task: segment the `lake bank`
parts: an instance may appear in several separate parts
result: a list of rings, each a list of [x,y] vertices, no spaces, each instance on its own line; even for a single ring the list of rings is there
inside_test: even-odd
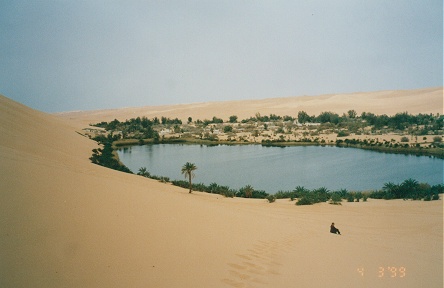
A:
[[[347,148],[354,148],[367,150],[384,153],[402,154],[406,155],[427,156],[438,157],[436,158],[444,159],[444,148],[415,147],[413,146],[406,146],[408,147],[398,145],[395,147],[391,147],[384,145],[368,144],[370,145],[360,144],[354,144],[341,142],[329,143],[321,143],[313,141],[308,142],[294,141],[264,141],[260,142],[240,141],[210,140],[191,138],[171,138],[169,139],[165,139],[158,141],[151,139],[122,139],[113,142],[113,147],[115,148],[134,145],[155,144],[188,144],[211,145],[259,145],[273,147],[309,146],[335,146]]]
[[[436,184],[442,183],[442,169],[443,161],[437,158],[421,157],[406,155],[379,153],[362,149],[344,148],[333,146],[291,146],[281,147],[257,145],[210,145],[183,143],[167,144],[162,143],[138,146],[124,146],[117,148],[120,160],[133,171],[145,166],[151,174],[167,177],[173,180],[184,180],[180,172],[180,167],[187,162],[195,163],[199,168],[195,182],[201,182],[209,186],[212,182],[238,189],[248,184],[259,190],[264,190],[268,193],[275,193],[280,190],[292,190],[297,186],[303,186],[312,189],[323,187],[333,190],[338,190],[344,188],[354,191],[364,191],[381,189],[385,182],[401,182],[408,178],[416,179],[421,182]]]

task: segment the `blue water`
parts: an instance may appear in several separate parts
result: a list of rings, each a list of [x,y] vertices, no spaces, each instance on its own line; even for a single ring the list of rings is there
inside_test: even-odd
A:
[[[297,186],[303,186],[309,189],[324,187],[332,191],[344,188],[353,191],[360,191],[381,189],[385,182],[400,183],[409,178],[434,185],[443,183],[443,160],[432,157],[382,153],[352,148],[310,146],[280,147],[266,147],[259,145],[220,145],[214,146],[179,144],[160,144],[156,145],[133,146],[117,149],[120,160],[135,173],[143,166],[153,175],[166,176],[173,180],[186,180],[180,171],[182,166],[187,162],[194,163],[198,168],[195,172],[194,182],[208,184],[213,182],[236,189],[249,185],[253,186],[257,190],[264,190],[268,193],[274,193],[281,190],[285,191],[292,190]]]

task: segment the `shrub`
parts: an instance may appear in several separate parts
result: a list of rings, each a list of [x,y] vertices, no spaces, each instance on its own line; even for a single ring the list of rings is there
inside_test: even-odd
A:
[[[226,197],[233,198],[234,198],[235,194],[235,191],[233,190],[226,190],[221,193],[221,194]]]
[[[131,170],[114,158],[113,152],[112,143],[111,141],[104,140],[103,144],[104,146],[102,150],[102,148],[94,149],[92,150],[93,154],[92,155],[89,159],[90,159],[92,163],[99,165],[116,170],[132,174],[134,173]],[[95,140],[100,143],[100,137],[99,140]]]
[[[350,135],[351,134],[347,131],[342,130],[338,132],[337,137],[345,137]]]
[[[352,193],[348,193],[346,196],[347,202],[354,202],[354,195]]]
[[[355,195],[356,202],[359,202],[363,197],[361,192],[357,192]]]
[[[335,192],[331,194],[331,200],[330,204],[337,205],[341,205],[342,199],[340,194],[336,192]]]
[[[276,197],[274,198],[279,199],[288,198],[293,199],[290,201],[293,201],[296,197],[296,192],[294,191],[279,191],[273,195]]]
[[[372,191],[374,192],[370,193],[369,197],[375,199],[383,199],[383,198],[385,194],[385,192],[381,190],[376,190],[378,191]]]
[[[440,136],[437,136],[433,137],[433,142],[436,143],[441,143],[442,141],[442,137]]]
[[[310,205],[314,204],[310,198],[306,196],[303,196],[303,197],[299,199],[296,203],[296,205]]]
[[[231,126],[225,126],[224,129],[224,133],[228,133],[233,131],[233,127]]]
[[[270,202],[268,203],[272,203],[275,202],[276,198],[274,195],[269,195],[265,198]]]

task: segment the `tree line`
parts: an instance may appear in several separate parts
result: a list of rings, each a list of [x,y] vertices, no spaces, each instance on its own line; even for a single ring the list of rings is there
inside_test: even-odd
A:
[[[176,180],[170,181],[173,185],[189,189],[189,193],[196,191],[222,195],[229,198],[237,197],[246,198],[267,199],[270,203],[278,199],[288,198],[292,201],[297,199],[296,205],[310,205],[323,202],[327,202],[338,205],[344,200],[351,202],[367,201],[368,198],[389,200],[393,199],[416,200],[422,200],[426,201],[439,200],[439,194],[444,193],[444,184],[431,185],[427,183],[422,183],[410,178],[399,184],[389,182],[384,184],[383,188],[379,190],[366,192],[358,191],[350,191],[346,189],[342,189],[335,191],[331,191],[324,187],[313,189],[309,189],[302,186],[297,186],[294,190],[288,191],[279,191],[274,194],[270,194],[262,190],[258,190],[249,185],[247,185],[239,189],[233,189],[228,186],[220,185],[214,182],[207,185],[203,183],[192,183],[192,178],[194,178],[194,171],[198,168],[192,163],[187,162],[182,168],[181,171],[188,180]],[[150,178],[159,179],[159,177],[150,175],[147,171],[145,167],[140,167],[138,175]]]
[[[248,118],[238,121],[238,117],[234,115],[230,116],[227,123],[271,122],[275,121],[294,122],[296,121],[302,124],[311,123],[329,124],[339,128],[346,128],[352,132],[367,126],[373,126],[373,129],[379,130],[385,127],[392,130],[404,130],[411,127],[416,126],[416,130],[409,132],[416,135],[426,135],[431,131],[443,130],[444,124],[444,115],[422,114],[413,115],[406,112],[398,113],[392,116],[384,115],[378,115],[368,112],[363,112],[359,117],[355,110],[350,110],[340,115],[333,112],[323,112],[316,116],[314,115],[310,116],[304,111],[299,111],[297,117],[287,116],[279,116],[274,114],[266,115],[262,115],[258,113],[253,117]],[[103,128],[108,131],[121,131],[123,139],[129,135],[133,138],[154,138],[158,137],[157,132],[152,128],[157,125],[175,125],[175,129],[179,133],[182,122],[179,118],[172,119],[165,117],[149,119],[146,117],[136,117],[122,122],[116,119],[109,122],[103,121],[92,126]],[[199,120],[194,121],[195,125],[200,125],[204,127],[210,124],[220,124],[226,122],[222,119],[215,116],[211,119]],[[193,122],[192,117],[188,117],[188,125]]]
[[[95,137],[94,140],[98,142],[99,144],[103,145],[103,148],[96,148],[92,150],[93,154],[89,159],[90,159],[92,163],[112,169],[128,173],[133,173],[130,169],[124,165],[114,157],[114,150],[112,146],[113,141],[117,141],[120,137],[116,135],[109,134],[108,136],[103,136],[103,135]]]

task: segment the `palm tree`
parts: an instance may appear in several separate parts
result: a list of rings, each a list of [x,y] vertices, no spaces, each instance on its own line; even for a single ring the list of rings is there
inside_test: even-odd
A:
[[[401,195],[401,191],[399,185],[395,184],[392,182],[386,182],[388,183],[384,183],[383,190],[386,192],[384,197],[386,197],[383,199],[394,199],[392,198],[398,199],[402,198]]]
[[[251,198],[253,194],[254,190],[254,189],[251,185],[247,185],[243,188],[245,195],[246,198]]]
[[[411,199],[416,200],[419,198],[418,191],[419,184],[417,180],[410,178],[406,180],[400,185],[402,190],[403,190],[404,198],[413,198]]]
[[[197,168],[194,163],[186,162],[188,163],[184,164],[181,170],[181,173],[184,174],[185,178],[188,178],[189,180],[189,193],[193,192],[192,191],[192,179],[194,176],[195,175],[193,171],[197,169]]]
[[[213,182],[212,184],[211,182],[209,186],[208,186],[211,193],[218,193],[219,188],[218,184]]]
[[[146,167],[142,167],[140,168],[139,169],[139,170],[137,174],[138,175],[145,177],[149,177],[150,175],[150,174],[147,169]]]

